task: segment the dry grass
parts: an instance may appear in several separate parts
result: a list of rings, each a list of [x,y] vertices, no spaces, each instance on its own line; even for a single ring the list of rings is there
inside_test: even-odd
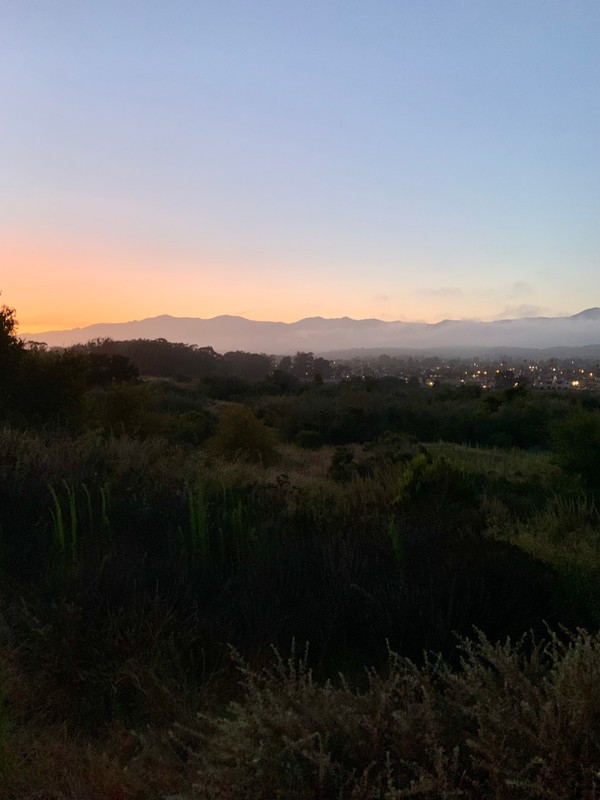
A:
[[[106,733],[101,742],[79,741],[68,735],[61,729],[30,726],[26,732],[16,733],[12,738],[12,773],[4,783],[4,794],[0,789],[0,797],[10,800],[151,800],[178,793],[191,784],[194,779],[194,771],[181,760],[172,749],[165,746],[166,736],[162,737],[160,750],[140,736],[126,730],[116,728]]]

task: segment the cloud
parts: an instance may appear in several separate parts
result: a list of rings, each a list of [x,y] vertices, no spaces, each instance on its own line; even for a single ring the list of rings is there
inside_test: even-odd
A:
[[[535,293],[534,287],[530,284],[524,281],[516,281],[510,284],[498,287],[471,286],[466,289],[455,286],[445,286],[433,288],[423,288],[416,291],[419,295],[432,298],[453,299],[464,298],[468,297],[481,299],[495,297],[501,295],[510,300],[514,301],[519,299],[524,300],[532,297]]]
[[[373,300],[376,302],[381,302],[385,303],[390,302],[391,298],[389,294],[377,294],[373,296]]]
[[[509,298],[513,299],[533,297],[534,289],[532,285],[523,281],[516,281],[510,285],[507,293]]]
[[[522,304],[514,306],[507,306],[499,313],[493,319],[515,319],[529,317],[534,317],[552,315],[552,311],[550,308],[528,304]]]

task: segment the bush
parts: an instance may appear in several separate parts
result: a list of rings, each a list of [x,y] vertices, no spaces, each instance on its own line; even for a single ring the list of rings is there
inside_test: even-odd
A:
[[[237,459],[262,464],[266,466],[276,462],[277,456],[274,433],[245,406],[231,404],[222,406],[219,420],[214,435],[207,441],[207,449],[210,454],[227,459]]]
[[[396,504],[403,513],[412,514],[416,513],[421,517],[434,515],[446,519],[463,511],[478,508],[478,478],[452,466],[444,457],[433,457],[422,447],[420,452],[407,462],[399,482]]]
[[[277,659],[274,668],[255,673],[241,664],[245,693],[242,702],[231,704],[227,716],[211,721],[200,751],[192,754],[202,765],[201,773],[212,796],[226,798],[305,800],[398,800],[405,797],[438,798],[462,797],[468,800],[547,798],[562,800],[598,796],[600,754],[600,637],[581,631],[564,641],[551,633],[548,641],[538,643],[530,635],[517,644],[491,644],[482,635],[475,641],[464,641],[462,666],[454,672],[442,661],[433,659],[419,669],[410,661],[391,654],[387,676],[369,672],[366,690],[353,690],[341,679],[338,685],[316,683],[303,658]]]

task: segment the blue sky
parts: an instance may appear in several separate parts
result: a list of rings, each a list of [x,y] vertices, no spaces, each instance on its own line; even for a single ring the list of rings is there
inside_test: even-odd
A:
[[[0,178],[0,287],[3,301],[16,307],[23,332],[164,314],[204,317],[236,312],[252,318],[289,320],[316,315],[428,320],[572,313],[600,302],[600,2],[476,2],[424,0],[322,2],[214,2],[42,1],[0,2]]]

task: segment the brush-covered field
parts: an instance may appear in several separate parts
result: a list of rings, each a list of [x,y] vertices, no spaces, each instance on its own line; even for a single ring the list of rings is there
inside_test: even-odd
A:
[[[140,381],[133,373],[97,386],[86,382],[85,363],[43,353],[27,353],[0,395],[0,797],[45,800],[156,800],[171,796],[209,800],[395,800],[399,798],[595,798],[600,790],[600,401],[590,393],[541,394],[519,391],[433,390],[380,381],[233,389],[201,381]]]

